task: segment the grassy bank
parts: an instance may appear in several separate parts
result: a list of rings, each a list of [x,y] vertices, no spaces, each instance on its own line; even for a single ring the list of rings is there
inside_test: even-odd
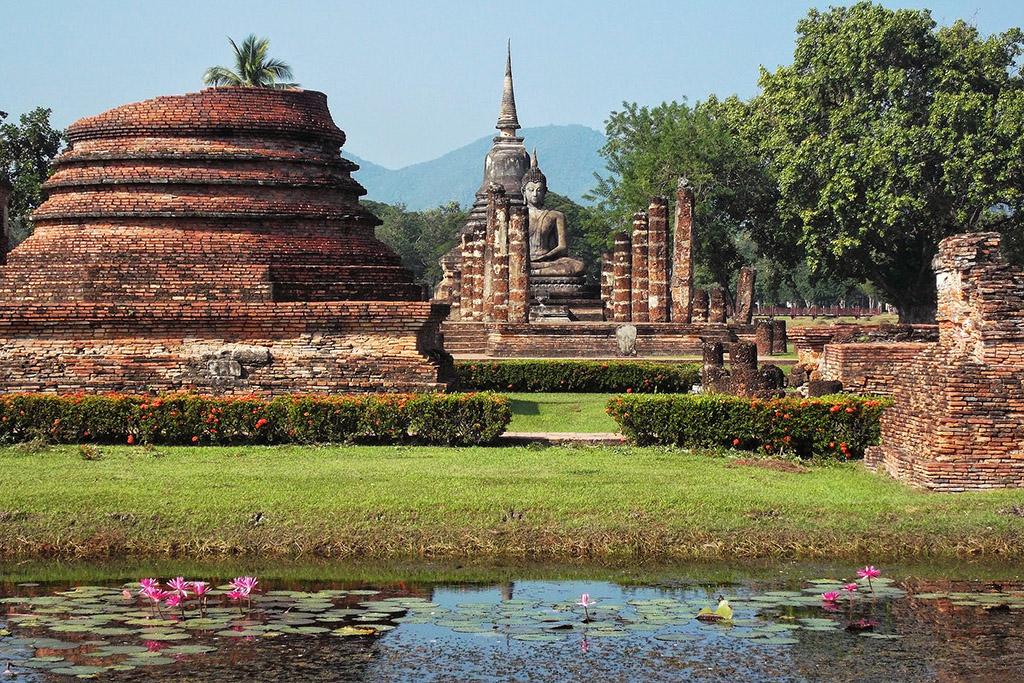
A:
[[[250,553],[262,555],[495,559],[500,558],[640,560],[775,558],[837,558],[877,562],[901,558],[1024,555],[1024,493],[1017,491],[948,495],[919,493],[849,462],[799,473],[742,465],[734,459],[655,448],[496,448],[363,447],[146,448],[104,447],[99,459],[85,460],[77,447],[0,449],[4,493],[0,507],[0,557],[133,555],[197,557]]]

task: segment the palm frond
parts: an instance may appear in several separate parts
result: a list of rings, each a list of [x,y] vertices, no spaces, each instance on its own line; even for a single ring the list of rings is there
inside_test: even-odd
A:
[[[204,84],[215,86],[231,86],[260,87],[283,89],[298,87],[297,83],[281,81],[292,77],[291,68],[281,60],[267,58],[269,39],[259,38],[254,34],[250,34],[239,44],[229,37],[229,41],[234,52],[236,70],[232,71],[224,67],[210,67],[204,76]]]

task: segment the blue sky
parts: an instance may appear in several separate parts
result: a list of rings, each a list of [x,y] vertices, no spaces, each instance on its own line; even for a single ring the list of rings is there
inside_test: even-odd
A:
[[[228,36],[240,40],[250,33],[271,38],[271,55],[290,63],[301,86],[326,92],[334,119],[348,134],[348,151],[391,168],[426,161],[490,133],[497,117],[507,38],[511,38],[519,117],[523,126],[580,123],[602,131],[605,118],[625,100],[651,105],[684,97],[694,102],[710,95],[755,95],[760,65],[770,69],[792,62],[796,23],[813,3],[784,1],[762,2],[657,0],[649,2],[565,1],[538,2],[350,0],[172,0],[2,0],[0,14],[0,108],[15,117],[39,105],[53,109],[52,123],[61,126],[119,105],[158,96],[200,90],[205,67],[231,64]],[[885,0],[886,7],[931,7],[934,20],[946,24],[963,17],[986,34],[1024,25],[1024,1],[934,1],[929,4]]]

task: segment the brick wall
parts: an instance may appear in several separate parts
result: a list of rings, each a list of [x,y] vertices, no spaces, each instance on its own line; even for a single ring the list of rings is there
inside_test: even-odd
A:
[[[223,393],[434,389],[443,386],[450,372],[438,329],[448,307],[421,303],[421,290],[395,254],[373,235],[379,220],[358,203],[365,191],[350,174],[359,167],[339,156],[346,135],[332,121],[322,92],[223,88],[126,105],[75,123],[68,130],[71,147],[55,160],[55,171],[44,187],[49,197],[33,215],[36,233],[10,254],[7,265],[0,268],[0,390],[161,390],[194,387]],[[247,365],[232,356],[236,347],[258,347],[260,363]]]
[[[882,444],[869,450],[865,461],[870,468],[883,469],[915,486],[948,491],[1024,486],[1024,353],[1024,271],[1008,266],[1000,255],[998,233],[980,233],[950,237],[942,241],[934,264],[937,274],[939,339],[901,365],[893,390],[894,405],[882,418]]]

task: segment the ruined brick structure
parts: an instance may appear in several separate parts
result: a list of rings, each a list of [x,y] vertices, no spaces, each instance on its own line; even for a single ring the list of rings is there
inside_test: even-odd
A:
[[[483,180],[457,246],[440,261],[445,276],[435,292],[436,300],[450,303],[452,312],[444,327],[446,346],[455,353],[504,357],[520,355],[543,357],[648,354],[681,356],[700,352],[702,342],[722,338],[726,344],[750,334],[755,272],[744,268],[738,289],[739,317],[728,325],[726,292],[718,287],[708,291],[694,291],[693,238],[694,192],[682,177],[677,185],[674,236],[670,241],[669,204],[667,197],[651,196],[647,210],[635,213],[629,230],[613,234],[614,249],[603,254],[598,288],[583,284],[582,262],[555,264],[574,260],[564,255],[568,246],[563,236],[555,247],[537,236],[549,234],[550,214],[540,212],[535,192],[541,177],[535,149],[532,162],[517,132],[520,128],[515,108],[510,52],[507,57],[501,106],[492,147],[485,160]],[[506,264],[510,227],[524,204],[528,209],[523,215],[535,259],[524,253],[528,271],[522,287],[505,287],[500,273],[512,272]],[[503,192],[497,210],[491,206],[490,193]],[[525,318],[505,313],[524,308]],[[764,354],[779,352],[768,345]]]
[[[881,445],[868,450],[866,462],[916,486],[947,491],[1024,486],[1024,346],[1024,271],[1007,265],[999,251],[1000,238],[996,232],[953,236],[942,241],[933,265],[937,274],[939,342],[923,345],[903,360],[894,362],[893,407],[883,415]],[[875,345],[876,354],[886,353],[885,346]]]
[[[379,220],[358,203],[365,191],[350,175],[358,167],[339,156],[346,135],[333,123],[322,92],[245,88],[220,88],[126,105],[75,123],[67,130],[72,147],[55,160],[55,172],[45,186],[48,198],[33,215],[35,234],[9,254],[8,264],[0,269],[0,387],[6,391],[165,391],[190,388],[225,394],[444,389],[451,368],[437,332],[448,308],[422,301],[421,291],[397,256],[373,236]]]

